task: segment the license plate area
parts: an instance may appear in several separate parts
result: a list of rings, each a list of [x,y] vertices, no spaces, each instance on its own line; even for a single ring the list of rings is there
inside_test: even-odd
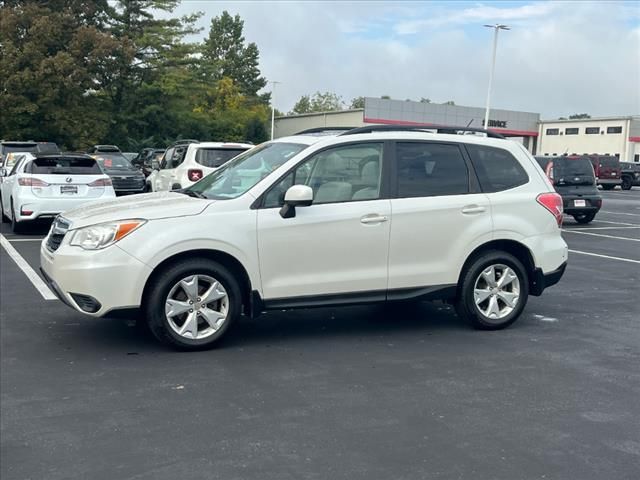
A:
[[[64,195],[73,195],[78,193],[78,187],[74,185],[64,185],[60,186],[60,193]]]
[[[574,206],[577,207],[586,207],[586,201],[584,200],[574,200]]]

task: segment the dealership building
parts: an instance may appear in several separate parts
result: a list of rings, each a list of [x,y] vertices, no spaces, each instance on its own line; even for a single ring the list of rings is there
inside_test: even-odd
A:
[[[581,120],[563,120],[541,121],[538,113],[499,109],[491,109],[489,121],[489,129],[520,142],[533,154],[546,155],[560,155],[564,153],[593,153],[618,155],[622,160],[637,161],[640,150],[640,117],[616,117]],[[324,127],[357,127],[374,124],[421,125],[434,125],[483,128],[485,108],[374,98],[366,97],[364,108],[338,111],[284,116],[275,119],[274,138],[291,135],[306,129]],[[593,133],[597,127],[598,134]]]
[[[617,156],[620,160],[640,162],[640,116],[626,116],[624,117],[608,117],[573,120],[545,120],[540,122],[537,153],[546,156],[553,156],[565,154],[600,154]]]

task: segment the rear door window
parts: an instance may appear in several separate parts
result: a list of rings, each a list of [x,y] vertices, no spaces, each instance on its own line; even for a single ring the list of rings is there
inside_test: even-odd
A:
[[[527,173],[514,156],[506,150],[498,148],[479,145],[467,144],[466,147],[479,180],[482,190],[489,193],[507,190],[527,183],[529,180]]]
[[[40,158],[30,162],[25,169],[26,173],[36,174],[45,174],[49,175],[54,174],[93,175],[101,175],[102,173],[99,165],[94,159],[76,158]]]
[[[200,165],[211,168],[218,168],[228,161],[246,150],[246,149],[216,148],[201,148],[196,151],[195,160]]]
[[[170,147],[165,153],[163,159],[160,166],[160,169],[164,169],[173,168],[170,166],[173,155],[175,151],[175,147]]]
[[[397,196],[401,198],[469,194],[469,173],[464,158],[458,145],[415,142],[396,143],[397,181]]]

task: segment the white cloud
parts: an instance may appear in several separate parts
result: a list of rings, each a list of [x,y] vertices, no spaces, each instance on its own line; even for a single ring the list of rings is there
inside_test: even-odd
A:
[[[504,22],[514,26],[513,30],[500,33],[493,99],[493,107],[538,112],[545,118],[586,111],[593,115],[640,114],[640,41],[637,4],[606,2],[532,2],[528,4],[496,3],[487,2],[470,7],[453,2],[447,4],[408,2],[223,2],[184,2],[176,13],[182,14],[198,10],[206,12],[201,24],[208,29],[211,18],[226,9],[233,14],[238,13],[245,20],[245,35],[248,41],[255,41],[260,49],[262,71],[269,79],[280,80],[275,104],[281,110],[289,110],[301,95],[318,91],[334,91],[349,101],[352,97],[389,95],[397,99],[428,97],[435,101],[455,100],[459,104],[483,107],[486,93],[492,31],[482,28],[483,23]]]

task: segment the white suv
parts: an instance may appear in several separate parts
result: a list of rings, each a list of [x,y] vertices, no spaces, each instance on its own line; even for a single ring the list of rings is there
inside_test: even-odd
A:
[[[66,213],[57,219],[40,249],[43,274],[63,302],[94,317],[131,313],[128,309],[141,309],[155,336],[181,349],[200,349],[214,344],[242,314],[255,316],[265,310],[409,299],[441,299],[455,303],[458,314],[480,329],[500,329],[514,322],[523,311],[529,295],[540,295],[545,288],[558,282],[566,266],[568,249],[560,234],[563,203],[534,159],[520,144],[500,138],[401,130],[372,125],[330,137],[292,136],[261,144],[182,192],[163,192],[122,199]]]
[[[253,147],[253,144],[239,143],[182,141],[168,147],[161,160],[159,169],[152,172],[146,180],[148,191],[169,191],[188,187],[192,185],[214,171],[232,158]]]

